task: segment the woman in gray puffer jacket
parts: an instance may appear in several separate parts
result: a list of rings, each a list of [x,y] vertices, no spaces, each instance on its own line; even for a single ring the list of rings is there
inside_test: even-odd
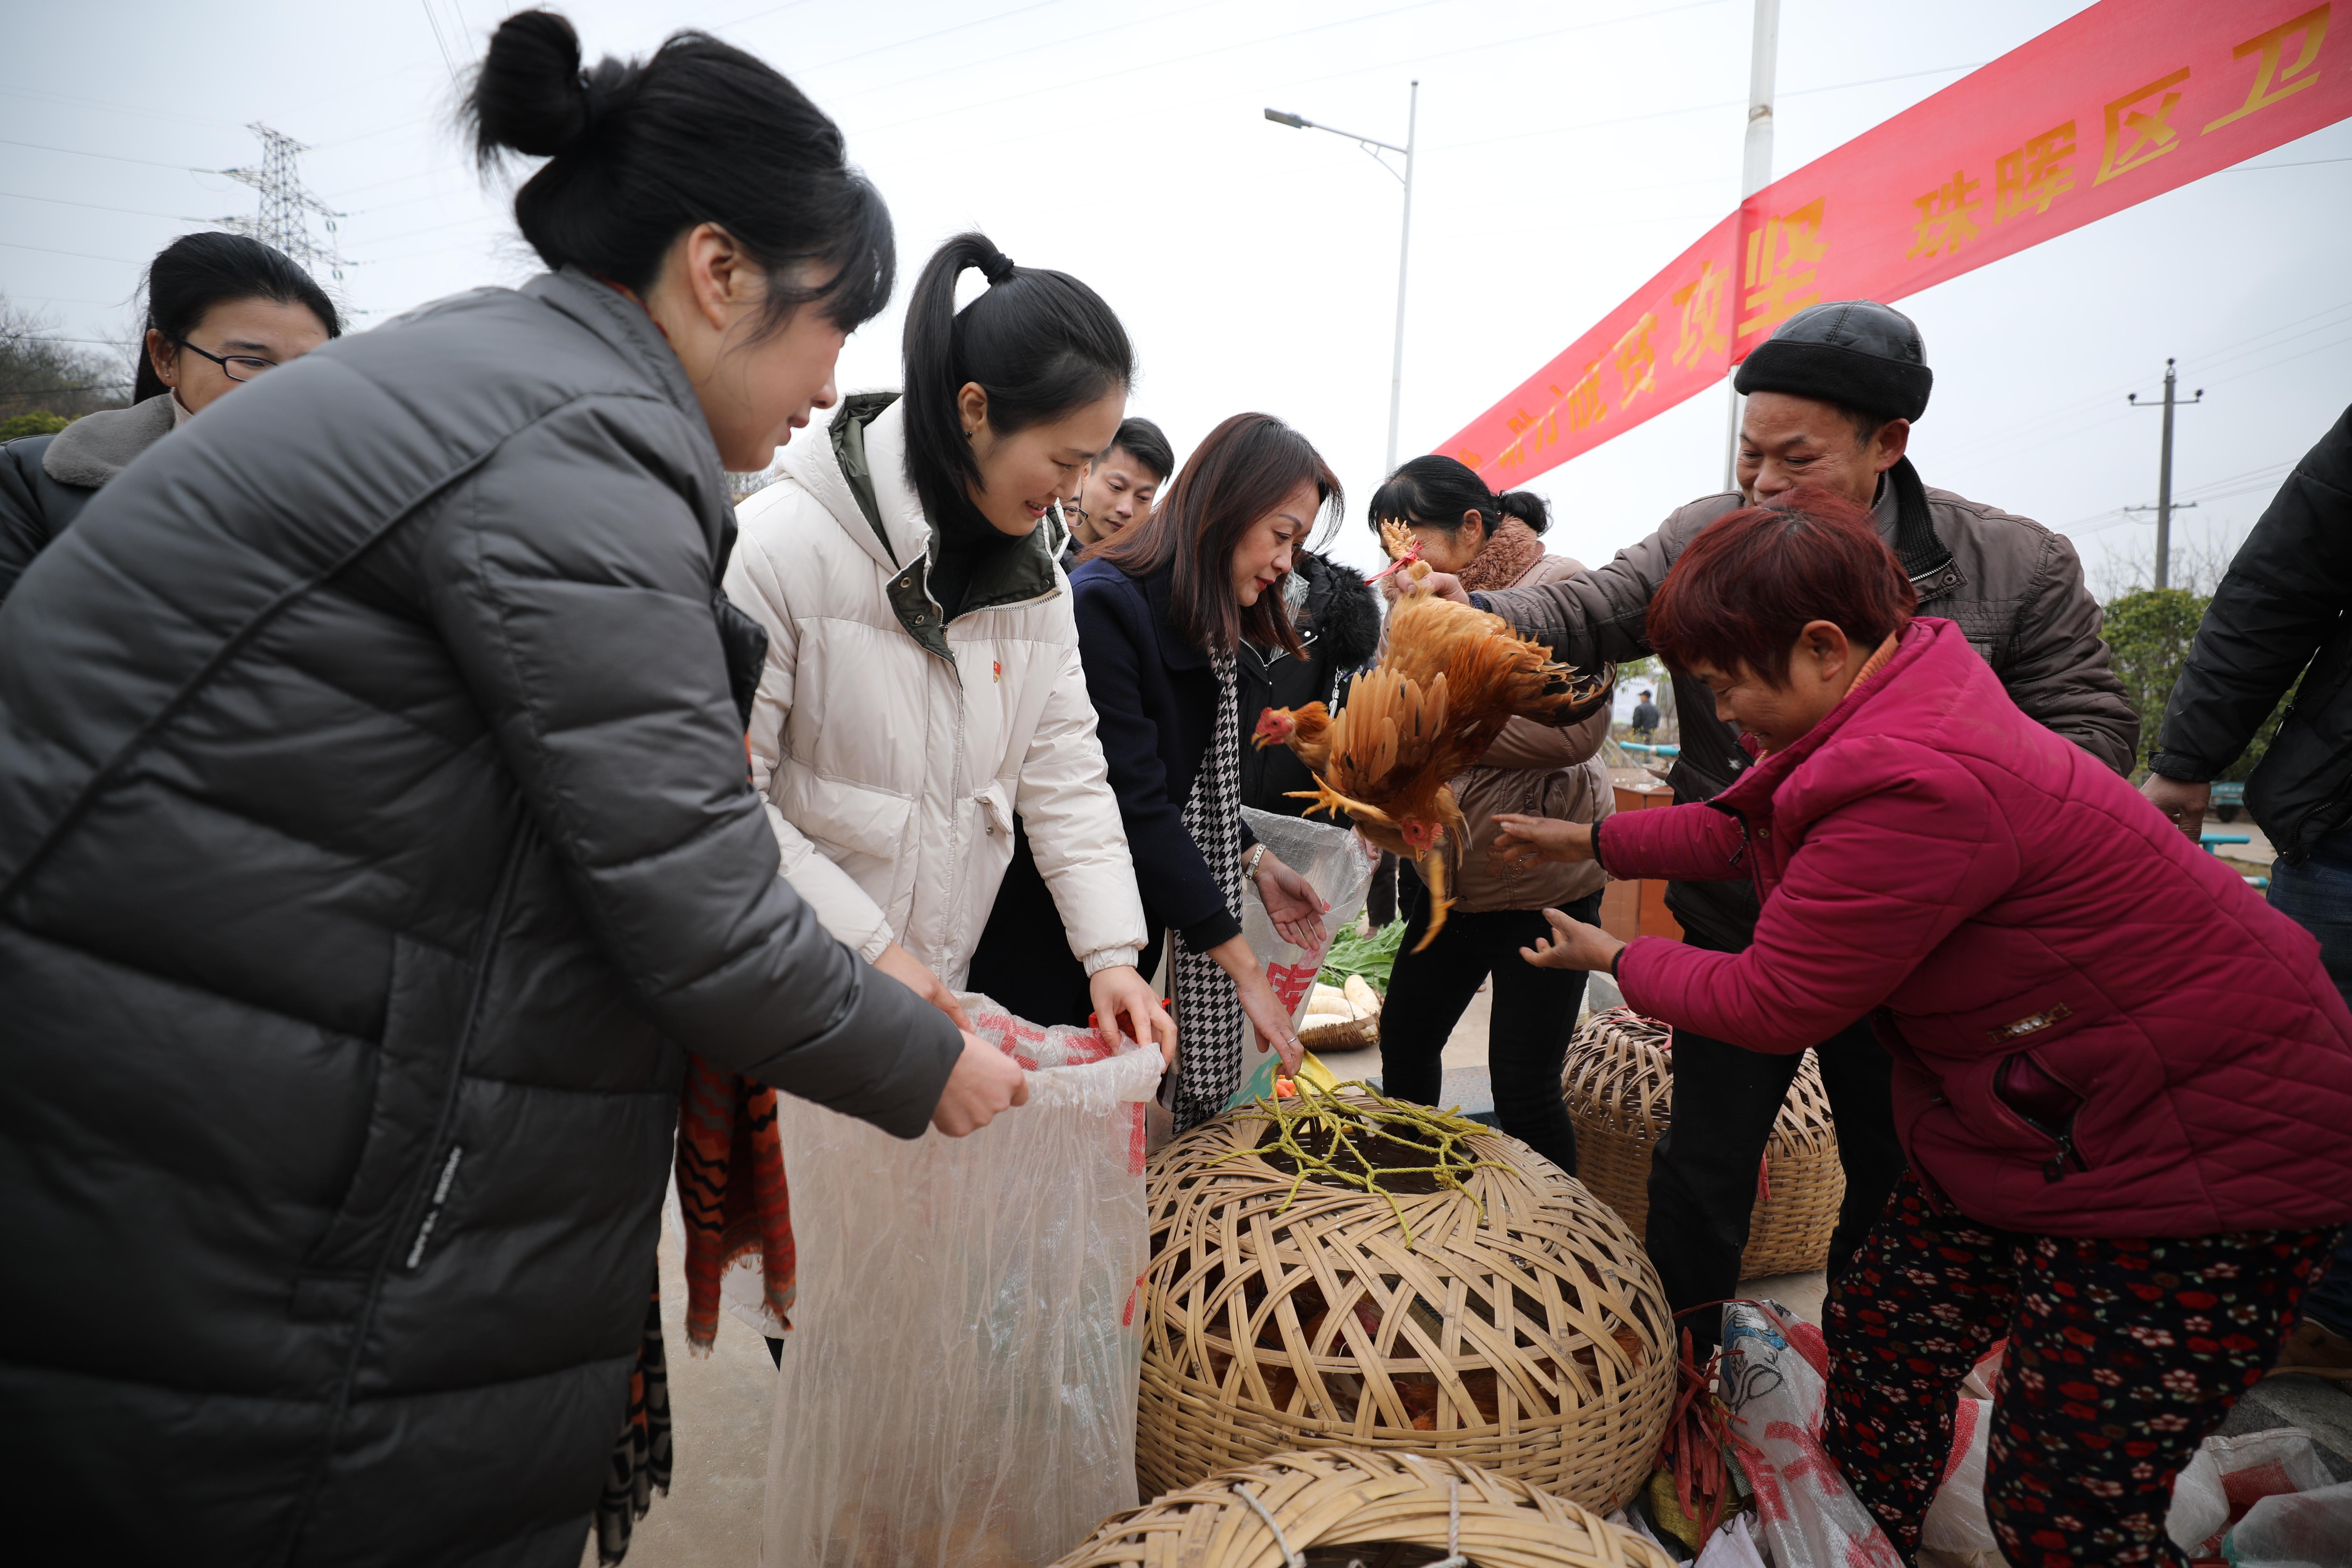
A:
[[[525,287],[465,294],[278,369],[153,450],[105,489],[0,608],[0,1224],[12,1284],[0,1297],[1,1466],[104,1563],[574,1565],[625,1407],[655,1272],[655,1241],[687,1050],[903,1135],[967,1131],[1021,1098],[1018,1067],[830,939],[788,885],[744,763],[743,726],[762,641],[718,591],[733,531],[722,463],[754,469],[824,402],[844,331],[883,305],[894,267],[887,215],[816,109],[760,61],[698,34],[584,79],[568,24],[528,12],[498,31],[472,101],[481,148],[552,155],[517,197],[520,225],[555,271]]]

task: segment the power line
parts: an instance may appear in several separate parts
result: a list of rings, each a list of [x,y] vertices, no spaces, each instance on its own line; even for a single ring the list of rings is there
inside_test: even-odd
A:
[[[0,145],[27,148],[92,159],[105,160],[185,173],[212,173],[187,166],[109,153],[89,152],[78,149],[0,138]]]
[[[0,191],[0,198],[17,199],[135,216],[158,217],[184,222],[201,222],[205,220],[190,217],[186,215],[163,213],[146,209],[131,209],[59,198],[52,198],[20,193]]]
[[[16,242],[0,241],[0,247],[13,248],[86,259],[92,259],[143,267],[146,263],[131,258],[26,245]]]
[[[129,105],[29,89],[0,87],[0,95],[33,99],[184,123],[216,128],[231,128],[228,122],[213,119],[194,117],[143,106]]]

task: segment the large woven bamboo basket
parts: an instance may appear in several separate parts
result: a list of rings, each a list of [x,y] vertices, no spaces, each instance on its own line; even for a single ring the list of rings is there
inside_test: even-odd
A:
[[[1351,1449],[1286,1453],[1218,1476],[1113,1518],[1053,1568],[1281,1568],[1294,1552],[1311,1568],[1340,1568],[1353,1561],[1370,1568],[1430,1563],[1435,1555],[1457,1552],[1482,1568],[1673,1568],[1657,1546],[1564,1499],[1472,1465]]]
[[[1671,1058],[1668,1026],[1621,1008],[1595,1016],[1578,1029],[1568,1054],[1562,1079],[1566,1107],[1575,1128],[1580,1179],[1639,1237],[1645,1231],[1648,1179],[1657,1141],[1670,1124]],[[1830,1108],[1812,1051],[1808,1050],[1768,1142],[1763,1184],[1769,1194],[1756,1200],[1740,1269],[1743,1279],[1822,1268],[1845,1187]]]
[[[1137,1467],[1144,1493],[1160,1494],[1278,1452],[1337,1445],[1466,1460],[1601,1510],[1620,1505],[1649,1474],[1675,1384],[1669,1314],[1656,1274],[1634,1239],[1606,1207],[1520,1142],[1473,1127],[1463,1146],[1483,1163],[1460,1188],[1412,1192],[1402,1181],[1378,1194],[1294,1175],[1267,1159],[1268,1123],[1239,1111],[1217,1118],[1162,1149],[1148,1176],[1153,1258],[1147,1275]],[[1368,1103],[1349,1085],[1342,1100]]]

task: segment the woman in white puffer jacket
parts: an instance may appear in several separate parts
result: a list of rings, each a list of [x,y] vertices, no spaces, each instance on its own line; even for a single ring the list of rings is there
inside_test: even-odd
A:
[[[1118,802],[1109,786],[1079,658],[1067,581],[1058,567],[1059,506],[1117,434],[1132,374],[1132,348],[1114,312],[1087,286],[1059,272],[1017,268],[978,234],[952,238],[928,264],[910,300],[905,340],[906,393],[856,395],[842,404],[824,438],[789,445],[781,478],[738,508],[741,532],[724,581],[730,598],[766,626],[771,640],[748,739],[752,774],[782,850],[782,873],[839,939],[961,1020],[955,1001],[1013,851],[1014,814],[1022,818],[1101,1021],[1173,1052],[1174,1029],[1135,966],[1147,932]],[[953,289],[965,267],[981,268],[991,287],[958,313]]]

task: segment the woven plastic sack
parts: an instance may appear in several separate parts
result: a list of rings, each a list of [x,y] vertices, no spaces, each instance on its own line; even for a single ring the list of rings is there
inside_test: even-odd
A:
[[[2238,1436],[2209,1436],[2177,1478],[2164,1527],[2175,1544],[2194,1558],[2220,1557],[2221,1535],[2263,1499],[2275,1495],[2315,1491],[2328,1486],[2333,1479],[2305,1431],[2285,1427]]]
[[[1135,1506],[1134,1434],[1141,1337],[1134,1320],[1136,1285],[1148,1262],[1141,1112],[1161,1077],[1158,1051],[1124,1040],[1115,1055],[1090,1030],[1032,1026],[981,995],[961,997],[975,1029],[1029,1068],[1029,1102],[968,1137],[902,1140],[793,1097],[777,1097],[797,1243],[799,1292],[782,1356],[770,1452],[763,1561],[800,1568],[1003,1568],[1050,1563],[1083,1540],[1108,1512]]]
[[[1826,1416],[1825,1352],[1818,1330],[1771,1301],[1734,1301],[1724,1309],[1719,1389],[1736,1433],[1753,1448],[1741,1454],[1754,1491],[1765,1548],[1776,1568],[1904,1568],[1895,1548],[1843,1479],[1839,1468],[1820,1445]]]
[[[2006,1568],[1984,1503],[1991,1413],[2007,1341],[2000,1341],[1976,1363],[1957,1401],[1951,1450],[1939,1479],[1938,1489],[1923,1523],[1921,1568]]]
[[[2352,1480],[2315,1490],[2269,1495],[2256,1501],[2229,1533],[2223,1543],[2223,1556],[2235,1568],[2352,1568]]]

